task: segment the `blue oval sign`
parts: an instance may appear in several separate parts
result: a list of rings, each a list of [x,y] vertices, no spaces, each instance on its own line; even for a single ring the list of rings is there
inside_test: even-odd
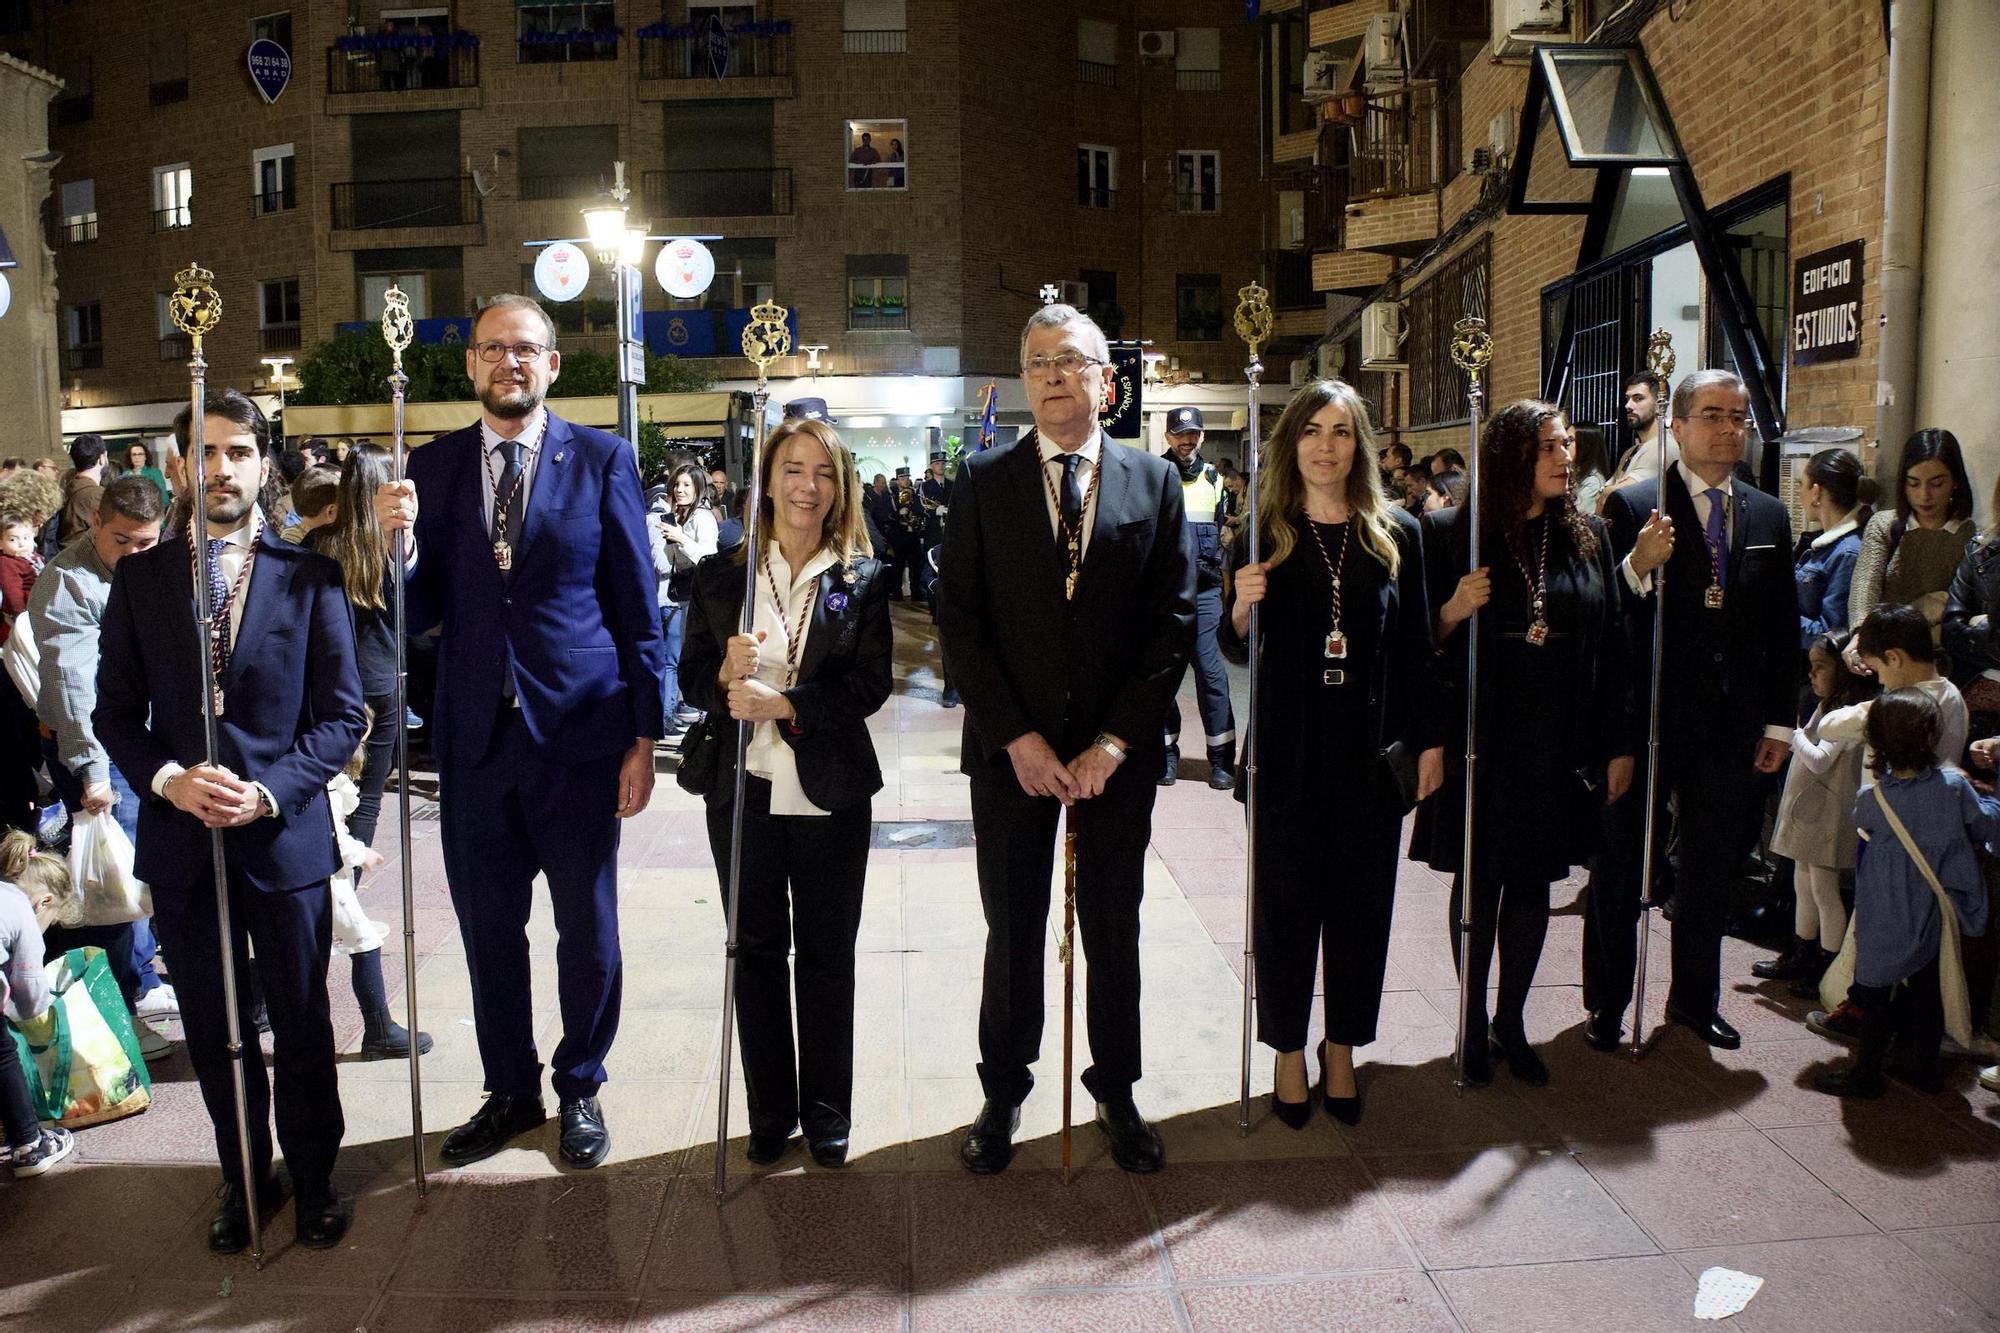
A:
[[[247,60],[248,69],[254,84],[265,102],[270,104],[275,102],[288,85],[292,72],[292,60],[288,52],[274,40],[263,38],[253,42],[248,49]]]

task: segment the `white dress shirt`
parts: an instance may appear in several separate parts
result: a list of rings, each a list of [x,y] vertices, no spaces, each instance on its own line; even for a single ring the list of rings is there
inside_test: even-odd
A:
[[[781,693],[787,688],[786,674],[793,634],[805,620],[794,657],[803,666],[811,617],[821,574],[838,563],[832,551],[816,552],[794,575],[775,541],[766,544],[769,575],[759,569],[752,632],[763,631],[766,636],[759,648],[760,666],[755,678]],[[749,773],[771,782],[770,814],[793,816],[823,816],[829,813],[810,802],[799,781],[795,752],[777,732],[778,722],[756,723],[748,750]],[[780,600],[774,603],[771,589],[774,581]]]
[[[1081,555],[1087,555],[1098,504],[1098,496],[1091,483],[1098,469],[1103,441],[1102,430],[1093,430],[1092,436],[1074,453],[1083,460],[1076,469],[1076,484],[1087,499],[1082,519]],[[1037,435],[1037,443],[1043,481],[1043,496],[1049,517],[1052,537],[1060,537],[1060,513],[1058,503],[1062,486],[1062,469],[1059,462],[1066,452],[1050,440]]]
[[[496,498],[496,484],[505,467],[506,456],[502,446],[509,442],[494,430],[491,424],[482,416],[480,427],[482,443],[480,466],[482,482],[482,516],[490,533]],[[521,511],[525,517],[535,480],[542,443],[546,434],[547,411],[545,406],[539,406],[523,421],[523,429],[513,438],[523,445],[522,472],[519,484]],[[509,542],[519,543],[519,532],[509,532]]]
[[[263,522],[261,514],[254,506],[249,516],[234,530],[222,538],[224,544],[217,560],[224,586],[233,589],[254,546]],[[246,583],[232,599],[229,610],[229,643],[233,654],[237,644],[243,613],[252,588]],[[154,794],[164,799],[166,784],[187,770],[179,762],[167,761],[155,775],[150,786]],[[275,799],[262,783],[253,783],[263,795],[265,806],[264,817],[274,817],[277,810]]]

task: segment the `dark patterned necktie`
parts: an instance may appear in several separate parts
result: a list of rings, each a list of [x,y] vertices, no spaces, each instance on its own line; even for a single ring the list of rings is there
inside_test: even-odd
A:
[[[213,618],[210,644],[213,667],[218,688],[226,676],[233,648],[229,622],[230,604],[229,588],[222,569],[221,556],[226,544],[225,539],[209,539],[207,543],[209,604]]]
[[[496,448],[502,459],[502,470],[495,486],[491,521],[493,540],[517,543],[521,532],[523,501],[519,484],[523,468],[522,443],[518,438],[501,442]]]
[[[1067,453],[1060,458],[1063,473],[1060,490],[1060,508],[1063,525],[1068,532],[1079,532],[1083,518],[1084,500],[1078,476],[1082,459],[1078,453]]]

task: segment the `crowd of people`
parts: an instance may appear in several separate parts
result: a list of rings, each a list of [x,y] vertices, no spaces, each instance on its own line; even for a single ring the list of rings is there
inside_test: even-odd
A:
[[[1019,348],[1033,431],[910,476],[864,478],[822,400],[789,403],[749,489],[680,456],[646,489],[629,443],[548,410],[562,358],[540,305],[503,295],[479,312],[466,354],[481,420],[412,451],[405,476],[368,440],[273,455],[256,404],[226,388],[180,419],[165,468],[134,452],[107,477],[101,442],[78,441],[61,482],[22,466],[0,477],[0,565],[12,630],[37,645],[38,688],[4,700],[7,838],[0,851],[0,1005],[24,1023],[50,1004],[41,963],[79,943],[103,949],[137,1026],[179,1016],[226,1182],[208,1244],[228,1253],[290,1192],[304,1245],[339,1244],[353,1213],[332,1182],[343,1131],[327,992],[331,954],[347,954],[368,1058],[408,1057],[430,1043],[390,1017],[366,882],[390,766],[401,653],[427,640],[438,680],[424,728],[439,775],[444,867],[465,953],[485,1096],[437,1150],[449,1167],[481,1161],[546,1122],[545,1074],[556,1095],[560,1161],[578,1171],[604,1162],[612,1139],[601,1102],[621,1009],[619,827],[651,801],[657,747],[678,736],[677,783],[701,797],[732,942],[752,1162],[780,1162],[799,1134],[815,1164],[846,1164],[853,1116],[855,955],[881,770],[867,724],[894,691],[892,602],[928,600],[941,642],[945,706],[959,706],[986,937],[978,1029],[980,1105],[959,1147],[973,1173],[1006,1169],[1043,1045],[1044,959],[1058,837],[1072,840],[1093,1114],[1120,1168],[1158,1171],[1167,1148],[1135,1099],[1142,1078],[1140,908],[1156,792],[1181,776],[1179,686],[1194,672],[1210,786],[1246,802],[1254,828],[1256,1034],[1273,1053],[1273,1117],[1362,1119],[1366,1081],[1355,1054],[1376,1038],[1401,855],[1450,875],[1454,949],[1470,997],[1455,1058],[1465,1083],[1550,1080],[1525,1017],[1557,882],[1587,864],[1581,1039],[1608,1052],[1624,1041],[1643,906],[1671,899],[1670,1020],[1721,1049],[1741,1042],[1722,1011],[1722,935],[1768,804],[1794,889],[1795,939],[1749,977],[1820,998],[1810,1025],[1857,1048],[1815,1084],[1837,1096],[1880,1096],[1890,1076],[1933,1090],[1952,1046],[1990,1061],[2000,1012],[1984,930],[2000,811],[1986,777],[2000,751],[2000,536],[1969,527],[1974,498],[1956,439],[1924,430],[1903,446],[1894,501],[1880,512],[1858,456],[1826,449],[1804,466],[1805,533],[1743,473],[1749,398],[1732,372],[1696,370],[1661,404],[1650,380],[1627,385],[1633,444],[1584,483],[1577,433],[1552,403],[1507,403],[1482,430],[1476,496],[1461,457],[1378,447],[1366,403],[1338,379],[1297,389],[1263,445],[1256,513],[1232,461],[1206,462],[1200,412],[1172,413],[1165,456],[1111,445],[1099,425],[1110,351],[1100,328],[1067,305],[1037,310]],[[39,852],[44,784],[76,816],[114,811],[154,896],[152,920],[82,926],[60,860]],[[237,1137],[212,845],[223,847],[243,1027],[269,1022],[276,1084],[246,1046],[251,1171]],[[0,1106],[17,1175],[46,1171],[73,1143],[26,1112],[11,1044],[0,1043]],[[536,1043],[527,922],[538,877],[553,904],[559,1038],[545,1065]],[[1238,733],[1225,659],[1257,672],[1259,719]],[[200,524],[215,613],[203,643],[189,591]],[[1645,778],[1654,633],[1663,673],[1657,781]],[[400,584],[411,643],[397,644],[391,610]],[[38,545],[50,521],[68,525],[52,559]],[[208,489],[187,494],[197,438]],[[291,1179],[274,1174],[272,1119]]]

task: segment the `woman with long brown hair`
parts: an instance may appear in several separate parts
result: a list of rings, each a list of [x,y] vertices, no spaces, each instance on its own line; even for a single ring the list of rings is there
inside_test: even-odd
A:
[[[1352,1048],[1374,1041],[1385,973],[1402,818],[1443,779],[1429,608],[1417,522],[1383,493],[1366,405],[1352,387],[1337,379],[1309,383],[1292,398],[1263,451],[1258,516],[1265,559],[1237,568],[1230,611],[1218,628],[1218,642],[1233,661],[1246,662],[1249,609],[1260,602],[1259,722],[1243,744],[1256,747],[1256,956],[1259,1038],[1275,1050],[1274,1110],[1293,1129],[1307,1124],[1311,1106],[1304,1051],[1313,1003],[1315,960],[1324,949],[1325,1039],[1320,1049],[1319,1095],[1328,1114],[1353,1125],[1362,1112]]]
[[[1470,969],[1461,1071],[1470,1084],[1489,1082],[1493,1053],[1524,1083],[1546,1084],[1547,1068],[1527,1043],[1523,1013],[1547,931],[1551,885],[1599,849],[1603,804],[1620,799],[1631,784],[1635,743],[1628,643],[1608,535],[1601,519],[1581,512],[1573,497],[1573,441],[1559,408],[1530,399],[1508,405],[1487,423],[1481,439],[1481,567],[1468,571],[1469,517],[1461,507],[1425,516],[1425,562],[1445,669],[1454,742],[1446,746],[1446,779],[1417,815],[1410,857],[1454,877],[1450,909],[1456,964]],[[1479,766],[1469,959],[1457,958],[1463,887],[1467,622],[1479,610]],[[1500,960],[1499,1006],[1488,1029],[1486,979],[1497,938]]]
[[[854,457],[832,427],[822,421],[794,417],[780,425],[765,445],[755,553],[748,542],[702,561],[695,574],[680,674],[682,693],[708,715],[682,748],[690,758],[704,745],[719,753],[705,794],[709,837],[724,896],[729,888],[735,773],[734,732],[722,719],[755,724],[747,754],[736,977],[739,1037],[748,1104],[750,1162],[768,1166],[785,1154],[793,1129],[802,1126],[814,1162],[831,1168],[846,1165],[852,1110],[855,956],[872,822],[872,796],[883,784],[867,722],[892,692],[891,629],[881,565],[869,555]],[[755,633],[740,634],[747,558],[756,561]],[[791,990],[795,990],[798,1028],[794,1042]]]

